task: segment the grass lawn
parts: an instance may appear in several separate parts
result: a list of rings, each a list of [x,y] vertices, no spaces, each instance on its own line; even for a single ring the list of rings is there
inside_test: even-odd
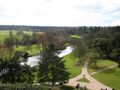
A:
[[[9,37],[9,32],[11,31],[7,30],[0,30],[0,41],[4,41],[5,39],[5,38]],[[32,45],[31,48],[32,49],[26,50],[29,54],[30,55],[35,55],[39,53],[39,49],[35,46],[37,45]],[[24,51],[25,50],[25,46],[17,46],[19,47],[14,47],[15,51]],[[23,37],[19,36],[20,37],[16,36],[16,32],[18,31],[12,30],[13,36],[20,39],[21,38]],[[27,34],[32,35],[32,32],[31,31],[27,32],[29,31],[22,31]]]
[[[39,54],[39,50],[36,45],[31,45],[30,49],[26,50],[26,52],[30,53],[28,54],[32,56],[38,54]],[[25,46],[17,46],[19,47],[15,47],[15,51],[25,51]]]
[[[80,39],[81,37],[78,35],[71,35],[72,38]]]
[[[75,65],[78,60],[78,58],[74,56],[73,52],[71,53],[70,54],[65,56],[63,59],[64,61],[65,59],[65,65],[68,70],[70,73],[70,78],[72,78],[80,74],[81,72],[82,66],[77,66]]]
[[[0,30],[0,41],[4,41],[6,37],[7,38],[9,36],[9,32],[11,31],[8,30]],[[16,36],[16,32],[18,31],[12,30],[13,36],[17,37],[19,36]],[[30,32],[26,31],[22,31],[27,34],[32,35],[32,32],[28,31]]]
[[[85,78],[81,78],[81,79],[77,81],[84,82],[89,82],[87,83],[91,82],[89,80]]]
[[[101,70],[109,67],[117,64],[117,63],[109,60],[105,60],[99,59],[97,63],[98,68],[97,69],[93,68],[94,64],[90,64],[88,67],[88,70],[90,73],[95,72],[99,70]]]
[[[6,31],[1,30],[3,31],[0,30],[0,41],[6,40],[4,39],[7,38],[9,35],[9,30],[4,30]],[[17,34],[16,33],[16,31],[13,31],[13,35]]]
[[[94,78],[103,83],[106,85],[110,86],[111,88],[115,88],[115,90],[120,90],[120,68],[118,67],[114,67],[116,68],[109,69],[99,73],[93,75]]]

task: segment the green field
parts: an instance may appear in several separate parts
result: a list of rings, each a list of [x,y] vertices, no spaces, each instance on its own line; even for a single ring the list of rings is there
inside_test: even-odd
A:
[[[28,48],[26,51],[27,52],[28,52],[30,56],[32,56],[40,53],[39,48],[38,50],[37,45],[31,45],[29,50]],[[25,51],[25,48],[27,47],[23,46],[17,46],[19,47],[14,47],[15,49],[15,51]]]
[[[111,88],[115,88],[115,90],[120,90],[120,68],[118,67],[114,67],[116,68],[109,69],[99,73],[93,75],[94,78],[106,85],[110,86]]]
[[[120,90],[120,84],[119,86],[120,82],[120,68],[116,67],[113,68],[109,69],[108,69],[100,72],[93,75],[92,76],[99,81],[104,84],[107,85],[112,88],[115,88],[115,90]],[[93,64],[89,65],[88,69],[90,73],[98,71],[109,67],[115,65],[116,65],[118,64],[114,62],[109,60],[104,60],[100,59],[102,60],[98,60],[97,65],[99,68],[100,69],[96,69],[92,68]]]
[[[71,35],[71,39],[72,38],[80,39],[81,37],[78,35]]]
[[[90,64],[88,67],[88,70],[90,73],[95,72],[99,70],[101,70],[109,67],[117,64],[118,63],[108,60],[99,59],[97,63],[97,67],[99,67],[97,69],[93,68],[94,64]]]
[[[28,55],[35,55],[39,53],[39,50],[36,45],[31,45],[29,50],[28,48],[26,51],[27,52],[30,54]],[[2,41],[2,43],[5,39],[5,38],[9,37],[9,32],[11,31],[7,30],[2,31],[4,30],[0,31],[0,41]],[[19,47],[14,47],[15,51],[25,51],[25,49],[27,47],[23,46],[17,46]],[[19,39],[22,37],[20,35],[19,38],[16,34],[17,31],[13,30],[12,31],[13,36]],[[31,31],[27,32],[28,31],[22,31],[27,34],[32,35],[32,32]]]
[[[7,38],[9,35],[9,31],[7,30],[3,31],[0,31],[0,41],[4,41],[6,37]],[[13,31],[13,35],[17,34],[16,33],[16,31]]]
[[[11,31],[7,30],[3,30],[5,31],[1,30],[0,31],[0,41],[4,41],[6,37],[7,38],[9,36],[9,32]],[[16,34],[17,31],[13,30],[12,31],[13,36],[17,37]],[[33,33],[29,31],[30,32],[24,31],[23,32],[30,35]]]
[[[65,59],[65,65],[68,70],[70,73],[70,78],[72,78],[80,74],[81,72],[82,66],[77,66],[75,65],[78,60],[78,58],[73,55],[75,54],[71,53],[70,54],[65,56],[63,59],[64,61]]]

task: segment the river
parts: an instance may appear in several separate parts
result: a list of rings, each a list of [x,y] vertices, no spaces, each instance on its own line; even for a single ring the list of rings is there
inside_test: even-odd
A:
[[[29,57],[27,61],[27,65],[30,65],[32,67],[38,65],[38,64],[40,60],[40,56],[31,56],[33,57]],[[67,46],[66,49],[58,51],[61,53],[57,54],[58,57],[64,57],[64,56],[69,54],[73,51],[73,47],[71,46]],[[21,64],[23,64],[22,62]]]

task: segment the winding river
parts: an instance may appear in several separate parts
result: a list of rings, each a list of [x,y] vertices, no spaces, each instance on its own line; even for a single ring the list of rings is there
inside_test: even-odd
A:
[[[40,60],[40,56],[31,56],[33,57],[29,57],[27,61],[27,65],[30,65],[32,67],[38,65],[38,64]],[[65,57],[63,56],[67,55],[73,51],[73,47],[71,46],[67,46],[66,49],[58,51],[61,53],[57,54],[58,57]]]

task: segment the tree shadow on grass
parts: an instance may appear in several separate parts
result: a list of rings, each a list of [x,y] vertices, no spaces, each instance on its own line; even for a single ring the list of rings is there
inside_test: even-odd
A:
[[[93,66],[89,66],[96,71],[102,70],[106,68],[108,67],[101,67],[95,66],[97,67]]]
[[[113,69],[106,69],[108,70],[104,70],[103,73],[109,73],[107,74],[113,73],[116,71]]]
[[[96,66],[95,68],[94,66],[91,66],[92,69],[96,70],[96,71],[101,71],[101,70],[104,70],[102,72],[105,72],[105,73],[112,73],[115,72],[115,70],[111,68],[111,69],[107,69],[108,68],[107,66],[103,66],[103,67]],[[105,70],[106,69],[106,70]]]
[[[64,90],[75,90],[75,88],[68,86],[62,86],[61,89]]]

